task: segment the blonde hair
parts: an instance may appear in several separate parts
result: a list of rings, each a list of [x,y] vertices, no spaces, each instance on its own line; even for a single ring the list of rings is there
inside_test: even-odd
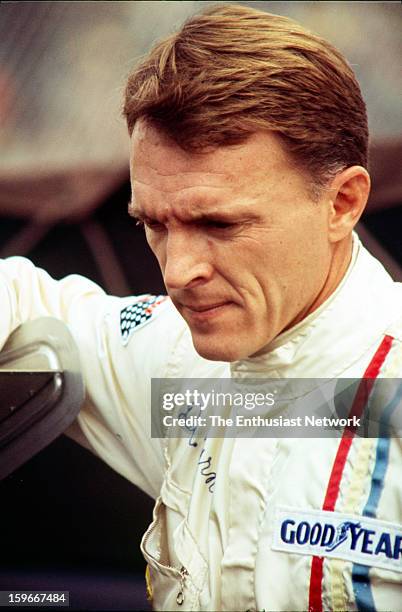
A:
[[[129,76],[125,94],[124,111],[130,134],[138,118],[146,118],[163,130],[186,151],[197,151],[244,142],[250,134],[259,130],[272,130],[281,137],[289,153],[302,169],[308,171],[315,185],[324,185],[335,172],[352,165],[367,166],[368,131],[366,109],[355,75],[344,57],[329,43],[288,18],[239,5],[220,5],[190,18],[178,32],[159,42]]]

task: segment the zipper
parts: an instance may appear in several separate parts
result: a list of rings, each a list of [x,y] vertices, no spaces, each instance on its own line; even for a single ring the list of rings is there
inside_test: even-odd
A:
[[[162,564],[158,559],[155,559],[160,565],[170,570],[179,577],[180,585],[180,589],[176,597],[176,602],[179,606],[183,605],[184,599],[184,591],[186,576],[190,575],[189,574],[186,568],[182,565],[179,571],[176,567]],[[148,555],[145,551],[145,545],[155,529],[156,525],[154,525],[144,534],[143,539],[144,548],[143,552],[145,552],[145,558],[148,560]]]
[[[188,572],[184,566],[182,566],[180,570],[180,590],[177,595],[176,599],[176,603],[180,606],[183,604],[184,600],[184,588],[186,576],[188,575]]]

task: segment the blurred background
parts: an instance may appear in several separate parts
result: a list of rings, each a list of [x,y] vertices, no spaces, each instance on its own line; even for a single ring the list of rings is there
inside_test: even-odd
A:
[[[116,295],[164,291],[160,275],[146,248],[143,234],[125,212],[129,198],[128,169],[128,137],[120,111],[125,79],[134,64],[156,39],[173,31],[187,17],[212,2],[97,2],[2,2],[0,6],[0,256],[26,255],[57,278],[73,272],[85,274]],[[0,484],[1,508],[0,533],[0,589],[46,589],[70,590],[72,608],[94,610],[148,610],[143,577],[144,565],[138,548],[140,537],[150,519],[152,501],[74,442],[62,437]],[[372,194],[364,221],[359,226],[359,234],[370,250],[384,262],[395,278],[402,279],[402,178],[401,174],[402,126],[400,107],[402,77],[400,68],[402,15],[400,2],[241,2],[267,11],[290,16],[331,41],[345,54],[355,71],[367,103],[372,140],[371,147]]]

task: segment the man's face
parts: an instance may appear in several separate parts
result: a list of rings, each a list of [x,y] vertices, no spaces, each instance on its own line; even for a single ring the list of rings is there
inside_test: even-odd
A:
[[[312,185],[288,158],[279,139],[270,132],[257,132],[242,145],[219,148],[211,152],[196,154],[185,152],[158,130],[145,122],[139,122],[134,129],[131,150],[132,212],[144,221],[147,240],[159,263],[169,295],[191,330],[194,345],[199,354],[208,359],[232,361],[255,354],[281,332],[302,319],[327,297],[326,286],[330,277],[332,250],[328,235],[329,202],[323,200],[314,202],[309,194]]]

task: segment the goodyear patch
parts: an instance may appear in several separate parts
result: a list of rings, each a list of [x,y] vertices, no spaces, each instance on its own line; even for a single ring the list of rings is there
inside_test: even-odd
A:
[[[272,548],[276,550],[308,555],[337,558],[368,566],[402,572],[402,525],[363,516],[358,516],[328,511],[306,510],[284,507],[279,507],[277,510]]]
[[[135,301],[123,308],[120,312],[120,332],[123,345],[127,344],[133,332],[151,321],[154,317],[156,312],[160,310],[162,304],[167,304],[168,296],[155,296],[148,294],[135,297]]]

